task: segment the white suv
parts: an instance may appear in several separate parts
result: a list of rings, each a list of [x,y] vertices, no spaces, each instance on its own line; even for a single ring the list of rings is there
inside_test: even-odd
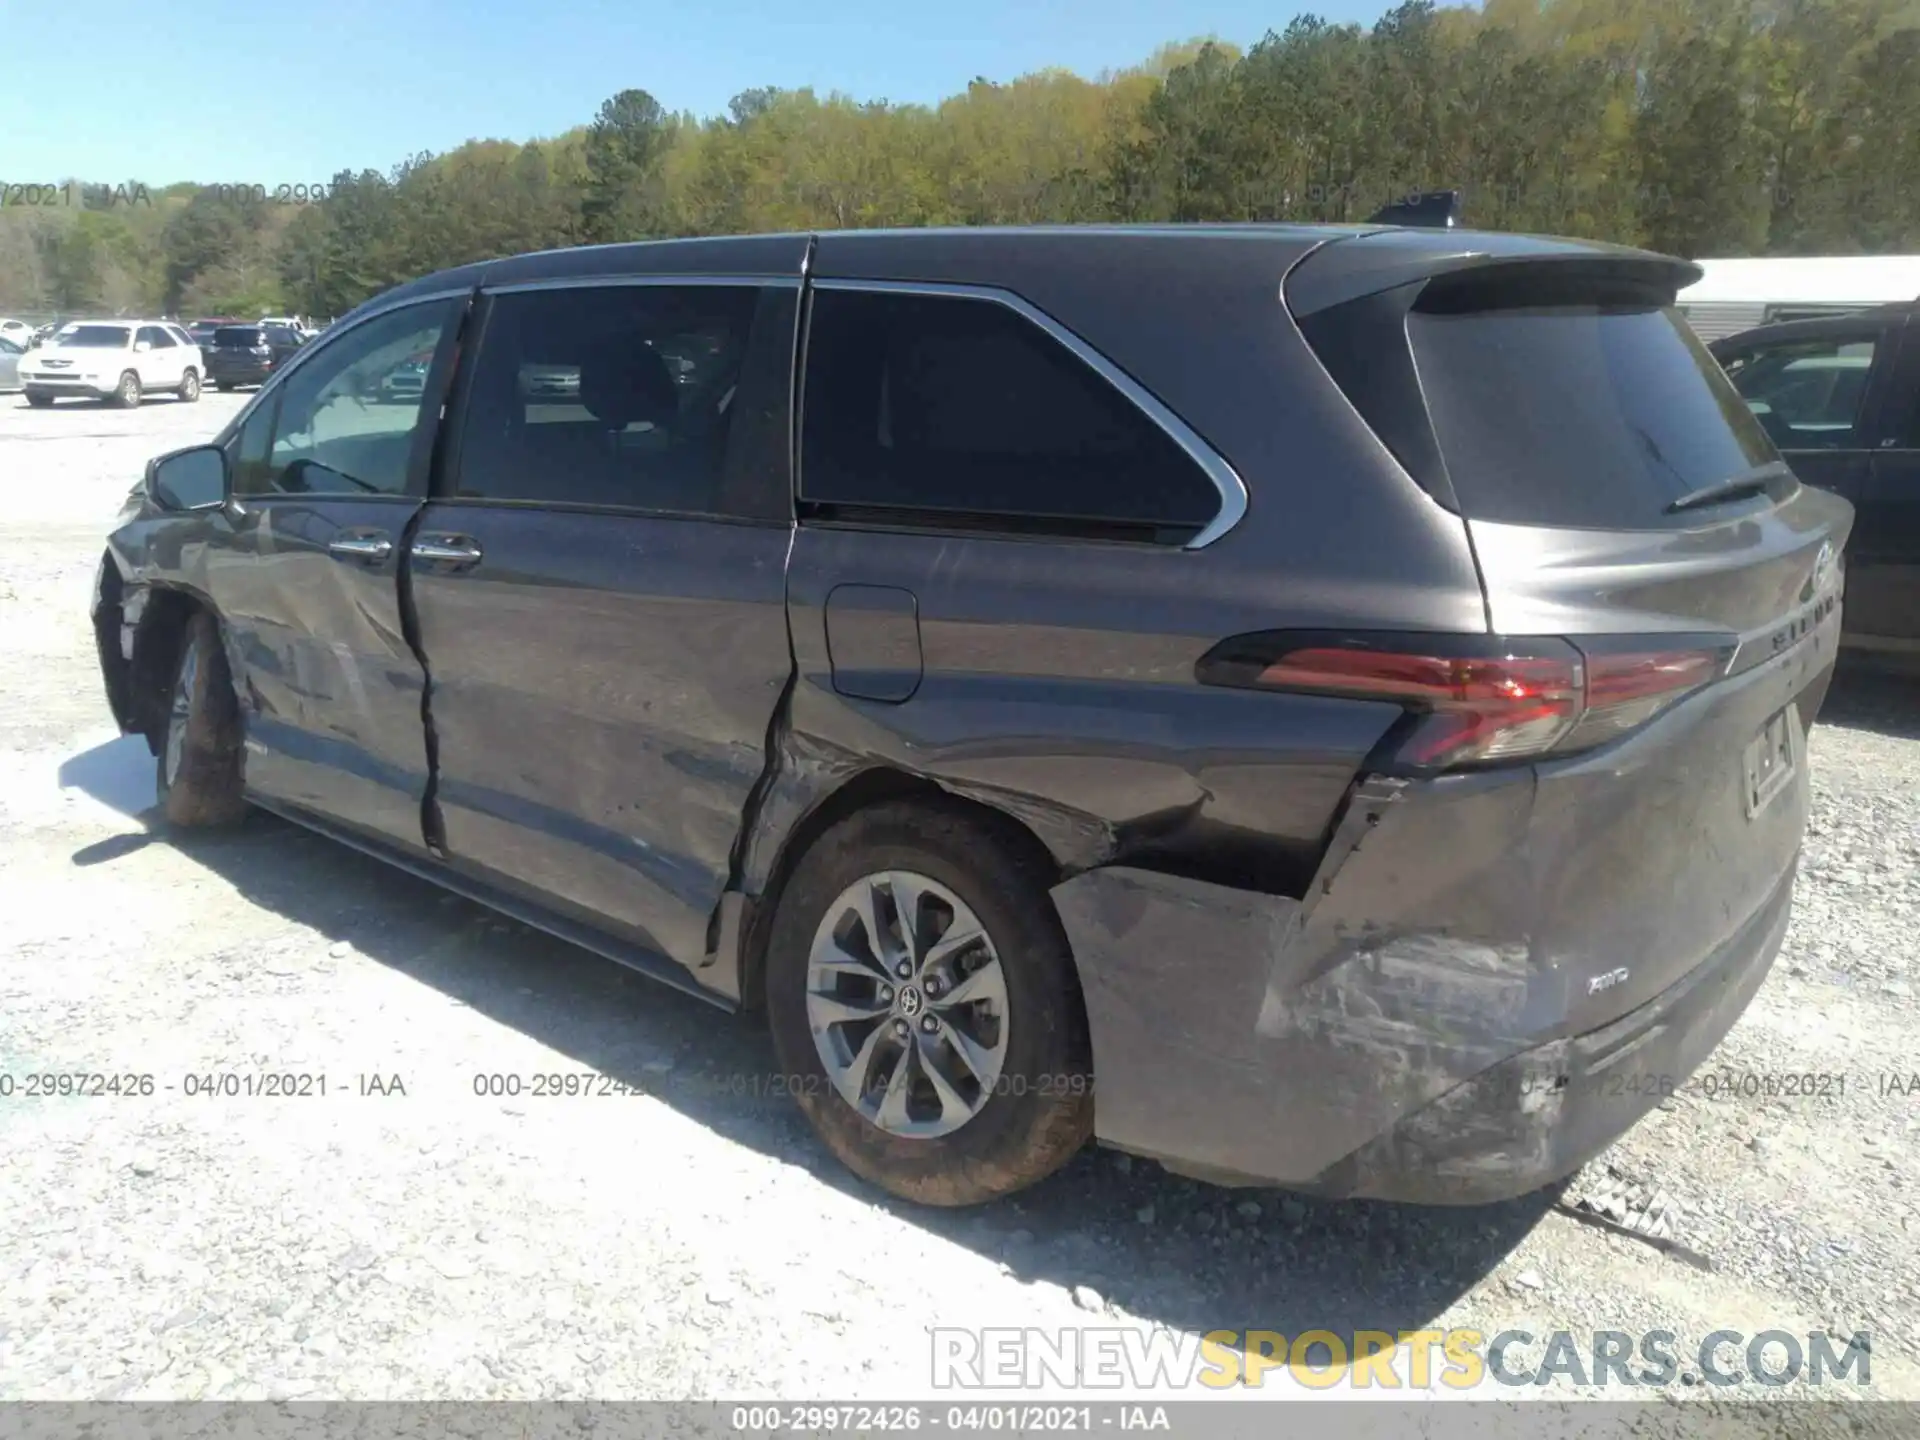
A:
[[[148,391],[170,391],[189,403],[199,398],[204,367],[199,347],[184,330],[169,321],[80,321],[66,325],[41,347],[20,358],[19,378],[30,406],[45,407],[61,396],[83,396],[111,401],[126,408],[139,405]]]

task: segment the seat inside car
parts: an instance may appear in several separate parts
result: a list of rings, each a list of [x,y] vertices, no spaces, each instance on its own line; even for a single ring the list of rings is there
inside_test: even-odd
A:
[[[503,434],[504,458],[516,473],[541,476],[540,491],[567,503],[700,511],[712,508],[714,479],[702,435],[682,423],[681,394],[664,358],[641,336],[628,331],[597,336],[584,351],[575,343],[568,354],[547,356],[536,342],[526,345],[523,365],[579,366],[578,400],[545,401],[512,391],[517,366],[493,371],[501,383],[473,397],[477,406],[504,410],[505,424],[497,429],[481,420],[475,431]],[[467,492],[491,493],[493,486],[468,484]],[[469,464],[492,468],[478,454]]]

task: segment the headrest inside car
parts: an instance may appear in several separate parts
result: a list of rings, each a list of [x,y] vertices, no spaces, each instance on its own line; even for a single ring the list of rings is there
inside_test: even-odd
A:
[[[662,357],[636,336],[613,336],[596,343],[580,360],[579,402],[598,420],[611,427],[622,428],[638,423],[666,424],[678,416],[679,392]]]

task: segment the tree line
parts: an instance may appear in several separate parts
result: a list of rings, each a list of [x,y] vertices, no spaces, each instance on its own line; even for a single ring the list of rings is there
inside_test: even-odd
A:
[[[1368,29],[1303,15],[1245,50],[1209,40],[1169,46],[1138,67],[1092,79],[1053,69],[998,83],[982,78],[934,106],[867,101],[803,90],[747,90],[716,118],[670,113],[640,88],[610,97],[585,126],[541,141],[482,140],[308,187],[92,184],[63,190],[64,201],[0,208],[0,310],[338,314],[395,282],[453,264],[536,249],[663,236],[847,227],[1119,221],[1360,221],[1388,200],[1420,189],[1461,188],[1470,225],[1608,239],[1688,255],[1920,252],[1920,0],[1489,0],[1478,10],[1407,0]]]

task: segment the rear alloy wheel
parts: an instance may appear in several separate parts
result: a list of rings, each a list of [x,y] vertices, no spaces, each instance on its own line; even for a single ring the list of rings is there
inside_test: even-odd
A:
[[[1007,985],[1000,957],[978,918],[952,891],[923,875],[892,870],[859,878],[831,903],[818,926],[809,959],[806,1006],[816,1051],[839,1097],[887,1135],[931,1139],[952,1133],[975,1117],[991,1098],[1004,1069],[1009,1037]]]
[[[170,823],[184,827],[211,827],[235,822],[244,815],[241,715],[216,620],[204,610],[193,614],[183,633],[177,669],[158,746],[156,785],[161,811]]]
[[[113,403],[121,408],[137,408],[143,401],[143,389],[138,374],[130,370],[122,374],[113,396]]]
[[[1068,945],[1046,892],[1045,861],[1008,840],[991,821],[954,807],[891,803],[852,816],[816,839],[784,887],[768,941],[767,998],[774,1041],[788,1087],[827,1146],[855,1173],[901,1198],[939,1206],[985,1202],[1032,1184],[1064,1164],[1092,1134],[1093,1089],[1086,1023]]]
[[[201,382],[198,372],[189,368],[183,375],[177,394],[181,401],[190,403],[198,400],[201,392]]]

